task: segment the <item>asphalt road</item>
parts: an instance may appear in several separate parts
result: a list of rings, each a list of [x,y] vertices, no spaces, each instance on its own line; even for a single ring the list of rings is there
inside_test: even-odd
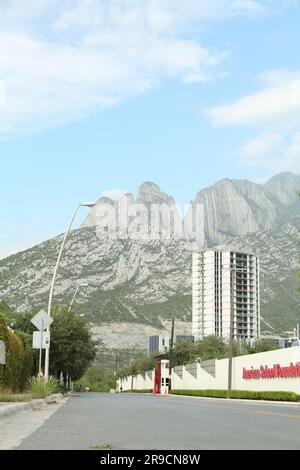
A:
[[[157,397],[142,395],[81,394],[73,396],[34,433],[23,442],[19,449],[52,450],[87,450],[97,446],[110,445],[117,450],[166,450],[253,449],[300,449],[300,407],[284,405],[174,397]]]

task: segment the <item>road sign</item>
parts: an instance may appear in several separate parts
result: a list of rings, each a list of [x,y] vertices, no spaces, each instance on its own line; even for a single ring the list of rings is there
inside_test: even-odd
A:
[[[50,344],[50,334],[49,332],[35,331],[33,334],[33,349],[48,349]]]
[[[42,309],[39,313],[32,318],[31,322],[38,330],[43,331],[47,329],[51,324],[53,321],[53,319],[43,310]]]
[[[6,364],[5,353],[5,345],[4,341],[0,341],[0,363],[1,365],[5,365]]]

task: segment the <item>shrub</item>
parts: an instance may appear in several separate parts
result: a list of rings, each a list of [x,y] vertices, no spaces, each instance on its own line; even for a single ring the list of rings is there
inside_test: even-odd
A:
[[[27,402],[31,400],[31,396],[28,394],[13,394],[6,392],[7,393],[2,392],[4,393],[0,393],[0,402],[15,402],[19,403],[23,402]]]
[[[227,396],[227,391],[223,390],[172,390],[170,394],[177,395],[196,396],[203,397],[222,398],[226,398]]]
[[[28,385],[28,378],[34,374],[34,352],[32,348],[32,336],[23,332],[18,332],[15,333],[20,340],[22,344],[23,350],[23,360],[22,367],[20,372],[20,376],[19,389],[22,393]]]
[[[122,393],[144,393],[142,394],[149,393],[149,394],[153,393],[153,390],[150,390],[146,389],[144,390],[134,390],[130,391],[132,390],[123,391]]]
[[[86,388],[90,388],[92,392],[109,392],[110,390],[115,388],[116,383],[116,378],[112,372],[108,372],[102,367],[98,365],[94,365],[89,368],[85,373],[82,378],[75,383],[74,387],[76,391],[80,391]]]
[[[45,378],[34,377],[29,380],[30,388],[30,393],[33,399],[34,398],[39,399],[46,398],[53,393],[57,392],[59,389],[59,383],[57,379],[51,376],[50,376],[48,380],[43,379]]]
[[[0,316],[0,340],[4,341],[6,348],[6,366],[0,365],[0,389],[8,389],[15,393],[23,389],[28,378],[23,375],[27,373],[24,371],[25,363],[27,364],[27,353],[25,352],[25,348],[21,339],[9,329],[4,318]]]
[[[300,401],[300,396],[293,392],[279,391],[252,391],[236,390],[232,390],[229,394],[229,398],[234,399],[242,399],[261,400],[280,401],[284,401],[295,402]],[[173,395],[177,395],[196,396],[200,397],[223,398],[228,398],[228,390],[172,390],[171,393]]]

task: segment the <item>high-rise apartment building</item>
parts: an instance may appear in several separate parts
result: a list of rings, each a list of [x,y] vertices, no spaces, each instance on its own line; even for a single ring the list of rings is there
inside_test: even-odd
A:
[[[199,339],[211,335],[226,339],[230,337],[231,306],[233,306],[233,338],[249,341],[254,340],[260,336],[260,293],[259,260],[254,254],[239,253],[228,251],[207,250],[209,251],[193,252],[193,335]]]

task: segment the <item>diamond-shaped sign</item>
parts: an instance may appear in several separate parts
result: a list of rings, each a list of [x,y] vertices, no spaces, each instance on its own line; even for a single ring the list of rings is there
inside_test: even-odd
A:
[[[31,322],[39,331],[45,330],[52,324],[53,320],[44,310],[41,310],[39,313],[32,318]]]

